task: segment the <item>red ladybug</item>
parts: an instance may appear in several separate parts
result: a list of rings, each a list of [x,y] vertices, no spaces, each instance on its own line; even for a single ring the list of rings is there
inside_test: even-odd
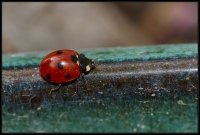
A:
[[[90,59],[86,58],[84,54],[80,54],[77,52],[73,50],[59,50],[52,52],[43,58],[45,59],[41,61],[39,69],[40,70],[40,74],[45,81],[60,85],[59,86],[60,88],[61,84],[63,84],[68,83],[77,79],[81,76],[82,73],[86,74],[90,72],[94,67],[94,62]]]

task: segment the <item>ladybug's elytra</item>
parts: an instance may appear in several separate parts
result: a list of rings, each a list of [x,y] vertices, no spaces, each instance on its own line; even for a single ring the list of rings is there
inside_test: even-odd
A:
[[[86,58],[84,54],[80,54],[77,52],[73,50],[59,50],[52,52],[45,56],[43,60],[41,61],[39,70],[42,77],[43,78],[48,82],[50,82],[56,84],[63,84],[68,83],[77,79],[81,76],[82,73],[86,74],[90,72],[94,67],[94,62],[90,59]]]

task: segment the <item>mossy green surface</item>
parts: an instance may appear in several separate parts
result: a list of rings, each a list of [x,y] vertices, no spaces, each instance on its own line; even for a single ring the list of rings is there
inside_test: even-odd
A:
[[[198,123],[197,112],[197,95],[185,95],[180,97],[177,99],[173,98],[153,99],[135,98],[127,100],[120,99],[118,100],[98,102],[89,103],[69,103],[64,106],[51,107],[43,109],[37,110],[15,110],[14,112],[10,113],[3,111],[3,121],[2,126],[3,132],[140,132],[174,132],[197,132],[198,128],[197,123]]]
[[[87,57],[92,59],[97,62],[110,62],[131,61],[135,61],[142,60],[140,61],[157,60],[175,59],[180,58],[192,58],[197,57],[198,52],[197,45],[197,44],[193,43],[195,44],[188,44],[168,45],[144,46],[142,47],[129,47],[121,48],[123,47],[111,48],[98,49],[86,50],[79,50],[80,53],[84,53]],[[51,52],[52,51],[47,51],[49,52],[40,52],[20,53],[7,55],[3,55],[3,69],[10,68],[26,67],[30,67],[39,66],[39,64],[43,57],[47,54]]]
[[[132,99],[123,99],[123,97],[115,97],[115,99],[108,99],[101,102],[90,102],[86,103],[80,102],[68,103],[64,106],[54,106],[46,108],[42,108],[39,110],[34,110],[18,108],[11,112],[3,108],[2,117],[2,131],[5,132],[137,132],[188,132],[198,132],[198,109],[197,111],[198,100],[197,95],[194,93],[190,95],[184,94],[177,97],[150,98],[136,97],[132,97]],[[112,48],[88,50],[80,50],[79,52],[84,54],[88,57],[100,62],[106,62],[133,61],[142,60],[146,61],[153,60],[161,60],[183,58],[196,58],[198,54],[197,44],[183,44],[181,45],[172,45],[150,46],[142,47]],[[30,67],[38,66],[41,60],[48,52],[34,52],[30,53],[23,53],[8,55],[3,55],[3,69],[9,68]]]

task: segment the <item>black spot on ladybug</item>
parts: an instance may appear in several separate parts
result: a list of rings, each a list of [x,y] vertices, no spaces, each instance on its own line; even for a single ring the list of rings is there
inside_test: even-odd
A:
[[[65,78],[68,79],[72,78],[71,77],[70,74],[66,73],[68,74],[65,74]]]
[[[60,50],[56,52],[58,53],[56,54],[60,54],[64,53]]]
[[[51,76],[48,72],[46,75],[46,79],[51,80]]]
[[[72,62],[76,63],[78,59],[77,59],[76,55],[71,55],[71,58]]]
[[[62,62],[58,62],[57,66],[58,66],[59,69],[63,69],[64,67],[63,63]]]

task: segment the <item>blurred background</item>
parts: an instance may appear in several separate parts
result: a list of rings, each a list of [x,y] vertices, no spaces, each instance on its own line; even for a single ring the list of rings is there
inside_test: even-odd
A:
[[[3,54],[8,53],[20,52],[37,51],[54,50],[68,48],[74,49],[91,48],[134,46],[158,44],[190,43],[197,42],[197,30],[198,16],[197,12],[198,6],[197,2],[92,2],[43,2],[3,2],[2,6],[3,36]]]

